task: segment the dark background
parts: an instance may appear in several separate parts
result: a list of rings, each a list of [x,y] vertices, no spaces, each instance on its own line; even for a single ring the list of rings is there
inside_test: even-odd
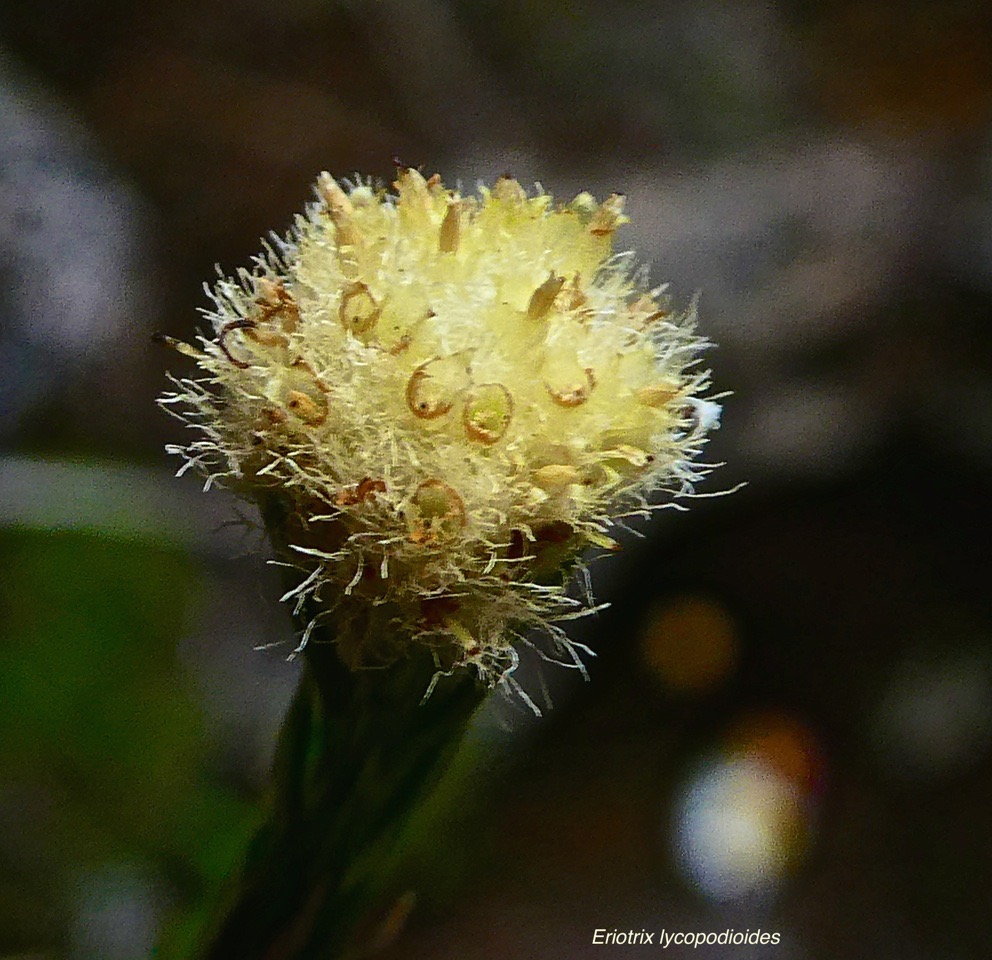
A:
[[[420,835],[418,907],[387,957],[572,958],[653,948],[592,946],[595,928],[779,931],[777,947],[710,947],[675,955],[795,958],[984,958],[992,953],[992,610],[987,506],[992,490],[992,17],[983,2],[594,2],[590,0],[164,0],[3,0],[0,24],[0,957],[132,958],[183,955],[256,819],[275,731],[296,679],[290,629],[256,529],[225,525],[237,508],[222,492],[204,496],[162,451],[181,429],[152,403],[184,361],[149,343],[153,331],[191,338],[205,280],[248,261],[269,229],[285,230],[319,170],[392,178],[392,157],[471,188],[506,171],[557,194],[625,192],[632,222],[618,235],[685,304],[697,292],[717,390],[733,390],[708,456],[725,463],[699,491],[744,490],[662,514],[614,560],[592,566],[598,598],[613,606],[574,631],[597,652],[588,684],[567,671],[521,669],[520,680],[546,716],[499,695],[479,719],[453,777],[441,829]]]

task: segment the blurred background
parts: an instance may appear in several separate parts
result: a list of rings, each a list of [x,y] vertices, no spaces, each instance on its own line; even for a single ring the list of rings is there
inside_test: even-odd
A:
[[[296,682],[290,630],[254,519],[219,491],[205,496],[162,452],[181,428],[154,407],[167,369],[184,374],[187,361],[150,343],[153,331],[192,338],[205,280],[247,262],[268,230],[286,230],[319,170],[392,178],[394,156],[471,188],[506,171],[558,194],[625,192],[632,221],[619,236],[685,304],[697,292],[717,390],[733,390],[708,458],[726,462],[700,492],[747,488],[660,516],[611,563],[592,566],[597,597],[613,606],[572,631],[597,652],[587,684],[571,672],[523,668],[518,676],[545,716],[498,696],[478,720],[453,776],[443,830],[422,836],[417,908],[386,958],[574,958],[622,951],[591,944],[594,929],[779,931],[778,946],[699,948],[696,957],[957,959],[989,957],[992,940],[992,604],[989,526],[980,519],[992,489],[992,14],[980,0],[825,0],[740,3],[723,0],[161,0],[3,0],[0,32],[0,957],[120,960],[183,956],[257,819],[276,729]]]

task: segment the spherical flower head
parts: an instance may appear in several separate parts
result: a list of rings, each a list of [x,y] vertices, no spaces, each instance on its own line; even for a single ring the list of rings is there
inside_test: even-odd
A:
[[[248,269],[210,289],[212,333],[193,354],[205,377],[179,380],[161,402],[200,432],[198,440],[168,448],[202,471],[261,503],[282,560],[300,567],[299,581],[285,596],[318,616],[332,616],[341,656],[354,668],[393,661],[416,642],[431,646],[441,671],[471,666],[493,683],[516,665],[514,641],[539,631],[547,638],[541,653],[581,667],[579,657],[556,622],[590,606],[567,592],[568,579],[588,547],[616,549],[609,530],[622,518],[658,506],[661,495],[687,495],[705,468],[693,463],[719,408],[701,397],[709,377],[699,366],[693,310],[677,315],[628,254],[613,254],[613,236],[625,219],[618,194],[598,203],[586,193],[561,206],[539,188],[531,195],[507,177],[469,197],[409,168],[399,170],[394,195],[367,182],[339,183],[325,173],[317,180],[318,201]]]

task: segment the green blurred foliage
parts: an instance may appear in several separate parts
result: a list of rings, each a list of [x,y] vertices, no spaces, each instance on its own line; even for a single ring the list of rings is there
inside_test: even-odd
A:
[[[151,543],[107,539],[91,534],[7,531],[0,540],[0,607],[4,621],[0,658],[3,692],[0,703],[0,814],[13,841],[0,847],[0,856],[14,860],[0,874],[0,951],[60,947],[67,937],[75,886],[88,873],[116,863],[136,864],[153,878],[175,915],[174,948],[180,956],[187,931],[196,927],[195,912],[226,876],[254,822],[252,805],[210,777],[206,724],[190,680],[176,659],[176,644],[197,604],[202,571],[190,556]],[[24,876],[30,876],[34,889],[24,890]]]

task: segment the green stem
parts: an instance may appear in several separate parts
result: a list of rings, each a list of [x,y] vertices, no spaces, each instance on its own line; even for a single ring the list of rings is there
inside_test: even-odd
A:
[[[402,852],[396,849],[399,834],[446,768],[485,690],[468,674],[441,679],[426,702],[421,702],[435,668],[426,649],[385,669],[350,671],[339,658],[333,639],[316,630],[305,653],[306,663],[301,684],[282,731],[275,762],[273,804],[269,818],[251,844],[233,899],[204,956],[209,960],[331,960],[363,956],[367,949],[361,930],[404,892],[394,872]]]

